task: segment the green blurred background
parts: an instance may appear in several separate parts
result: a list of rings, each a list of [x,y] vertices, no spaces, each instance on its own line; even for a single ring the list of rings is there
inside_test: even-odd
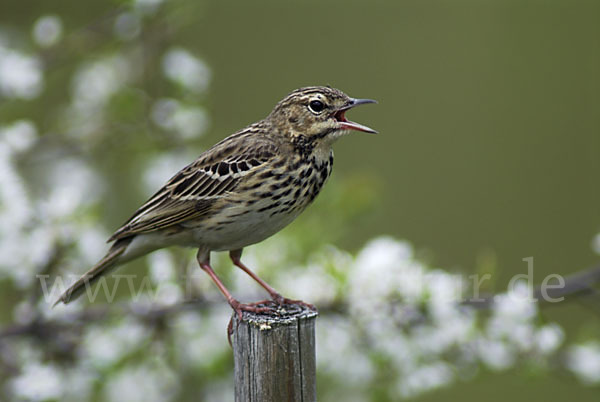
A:
[[[262,1],[236,1],[171,2],[170,7],[177,10],[159,24],[178,25],[177,35],[169,39],[202,57],[212,70],[211,86],[204,101],[210,111],[211,129],[193,153],[267,114],[276,101],[298,86],[330,84],[353,96],[378,99],[380,105],[353,110],[350,118],[380,130],[378,137],[357,133],[337,143],[334,182],[350,177],[378,188],[376,207],[336,243],[353,250],[375,235],[388,234],[409,240],[437,266],[468,273],[483,269],[493,270],[495,290],[502,290],[513,275],[527,271],[523,258],[534,256],[536,283],[551,273],[567,274],[586,268],[599,260],[590,243],[600,228],[600,157],[600,2],[596,1],[340,1]],[[579,401],[598,401],[598,389],[583,387],[571,377],[533,377],[493,373],[415,399],[421,401],[464,400],[562,401],[575,397]],[[2,0],[0,24],[30,26],[38,16],[49,13],[61,15],[67,32],[91,26],[120,5],[116,2]],[[122,129],[124,141],[102,144],[107,154],[106,169],[112,171],[116,188],[137,172],[127,159],[129,143],[141,140],[134,130]],[[597,316],[573,303],[544,310],[544,315],[570,329],[598,331]],[[141,201],[138,195],[120,195],[102,214],[108,228],[117,227]],[[69,60],[57,60],[52,77],[59,82],[73,69]],[[67,89],[45,94],[40,106],[68,98]],[[24,117],[17,102],[4,116]],[[319,216],[318,200],[308,214]],[[335,191],[335,186],[327,186],[323,192]]]

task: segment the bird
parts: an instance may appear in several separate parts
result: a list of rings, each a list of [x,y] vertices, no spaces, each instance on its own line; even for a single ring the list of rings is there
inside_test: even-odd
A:
[[[331,174],[334,156],[332,146],[336,140],[352,131],[376,134],[375,130],[347,119],[345,115],[348,110],[363,104],[378,103],[374,100],[351,98],[340,90],[327,86],[311,86],[294,90],[278,102],[267,117],[227,137],[201,154],[198,158],[175,174],[130,217],[106,242],[113,243],[104,257],[63,292],[54,305],[73,301],[102,276],[125,263],[159,249],[172,246],[180,246],[198,248],[196,258],[200,268],[208,274],[241,320],[243,311],[261,313],[271,309],[258,303],[243,303],[234,298],[210,265],[210,252],[228,251],[233,264],[245,272],[265,290],[276,305],[295,303],[315,308],[303,301],[286,299],[241,262],[243,248],[260,242],[278,232],[294,220],[314,200]]]

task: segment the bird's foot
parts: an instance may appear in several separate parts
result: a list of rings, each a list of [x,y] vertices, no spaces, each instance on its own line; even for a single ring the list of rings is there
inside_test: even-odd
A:
[[[240,321],[242,320],[244,311],[258,314],[263,313],[267,313],[275,311],[277,309],[273,306],[268,305],[270,304],[264,302],[248,303],[242,303],[234,299],[229,302],[234,311],[237,315]]]

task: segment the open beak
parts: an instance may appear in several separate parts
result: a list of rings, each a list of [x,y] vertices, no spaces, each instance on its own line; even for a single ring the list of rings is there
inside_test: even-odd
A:
[[[371,103],[377,103],[377,101],[369,99],[355,99],[351,98],[349,103],[336,111],[333,117],[339,122],[342,129],[353,130],[376,134],[377,131],[361,124],[347,120],[345,116],[346,111],[359,105]]]

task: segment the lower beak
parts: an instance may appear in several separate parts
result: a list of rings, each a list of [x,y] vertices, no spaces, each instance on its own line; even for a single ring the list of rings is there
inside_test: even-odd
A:
[[[341,108],[336,112],[334,116],[339,122],[342,129],[353,130],[376,134],[377,131],[361,124],[347,120],[345,116],[345,112],[350,109],[363,104],[373,103],[377,103],[377,101],[369,99],[355,99],[351,98],[349,103],[345,106]]]

